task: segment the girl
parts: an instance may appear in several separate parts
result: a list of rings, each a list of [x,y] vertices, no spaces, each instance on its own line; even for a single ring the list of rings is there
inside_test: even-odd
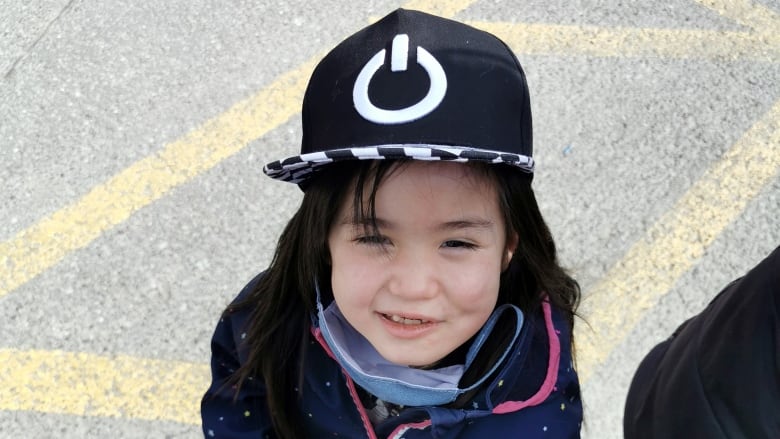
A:
[[[273,178],[298,184],[305,193],[301,205],[282,233],[271,266],[249,283],[223,314],[212,341],[212,383],[201,404],[205,437],[347,438],[483,438],[487,437],[578,438],[582,412],[572,354],[573,318],[580,294],[578,284],[558,266],[554,243],[538,209],[531,187],[533,171],[530,104],[524,73],[511,51],[496,37],[462,24],[414,11],[399,10],[343,41],[321,61],[312,75],[303,102],[303,134],[301,155],[268,164],[263,171]]]

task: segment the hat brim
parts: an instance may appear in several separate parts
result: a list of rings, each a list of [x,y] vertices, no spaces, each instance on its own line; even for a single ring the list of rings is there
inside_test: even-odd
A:
[[[264,166],[263,172],[270,177],[282,181],[299,184],[307,180],[321,167],[335,162],[347,160],[410,160],[464,162],[480,162],[492,164],[502,164],[515,167],[526,173],[534,173],[534,162],[532,157],[510,153],[470,147],[460,146],[417,144],[411,145],[389,145],[356,147],[335,149],[292,156],[285,159],[269,163]]]

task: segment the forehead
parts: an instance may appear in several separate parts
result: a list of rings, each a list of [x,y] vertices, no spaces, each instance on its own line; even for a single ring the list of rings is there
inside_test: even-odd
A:
[[[371,217],[383,210],[383,215],[390,211],[417,209],[443,211],[481,211],[492,214],[499,212],[496,179],[486,166],[452,162],[430,161],[406,161],[384,164],[384,172],[380,174],[378,184],[375,179],[377,168],[370,170],[362,185],[362,197],[356,197],[354,182],[351,194],[343,205],[345,215],[349,215],[348,205],[354,208],[353,213],[360,217]]]
[[[485,166],[471,163],[463,163],[440,161],[427,161],[411,160],[393,163],[380,180],[377,192],[386,192],[397,187],[410,186],[416,189],[434,189],[440,192],[476,191],[486,193],[494,193],[496,188],[495,179]],[[373,189],[364,187],[364,192]]]

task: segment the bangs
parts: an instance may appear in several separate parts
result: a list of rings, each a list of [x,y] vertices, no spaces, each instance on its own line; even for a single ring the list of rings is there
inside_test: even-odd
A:
[[[373,160],[353,162],[348,165],[352,168],[351,191],[345,191],[346,195],[352,193],[352,209],[351,222],[358,226],[363,226],[365,230],[374,233],[378,232],[379,228],[376,219],[376,198],[378,190],[385,179],[402,170],[414,163],[420,163],[413,160]],[[464,179],[470,179],[474,185],[490,185],[494,188],[496,193],[501,194],[498,177],[495,169],[496,165],[478,162],[454,163],[452,164],[463,169],[462,175]],[[505,217],[507,212],[499,198],[499,205]],[[505,218],[506,226],[511,223]],[[347,200],[340,200],[341,204]]]

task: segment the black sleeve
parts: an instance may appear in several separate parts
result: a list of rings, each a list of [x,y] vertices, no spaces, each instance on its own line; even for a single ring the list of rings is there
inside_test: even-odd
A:
[[[729,284],[703,312],[684,323],[671,338],[656,346],[641,363],[630,387],[625,407],[624,430],[626,439],[651,439],[687,437],[726,438],[780,438],[780,247],[745,276]]]

